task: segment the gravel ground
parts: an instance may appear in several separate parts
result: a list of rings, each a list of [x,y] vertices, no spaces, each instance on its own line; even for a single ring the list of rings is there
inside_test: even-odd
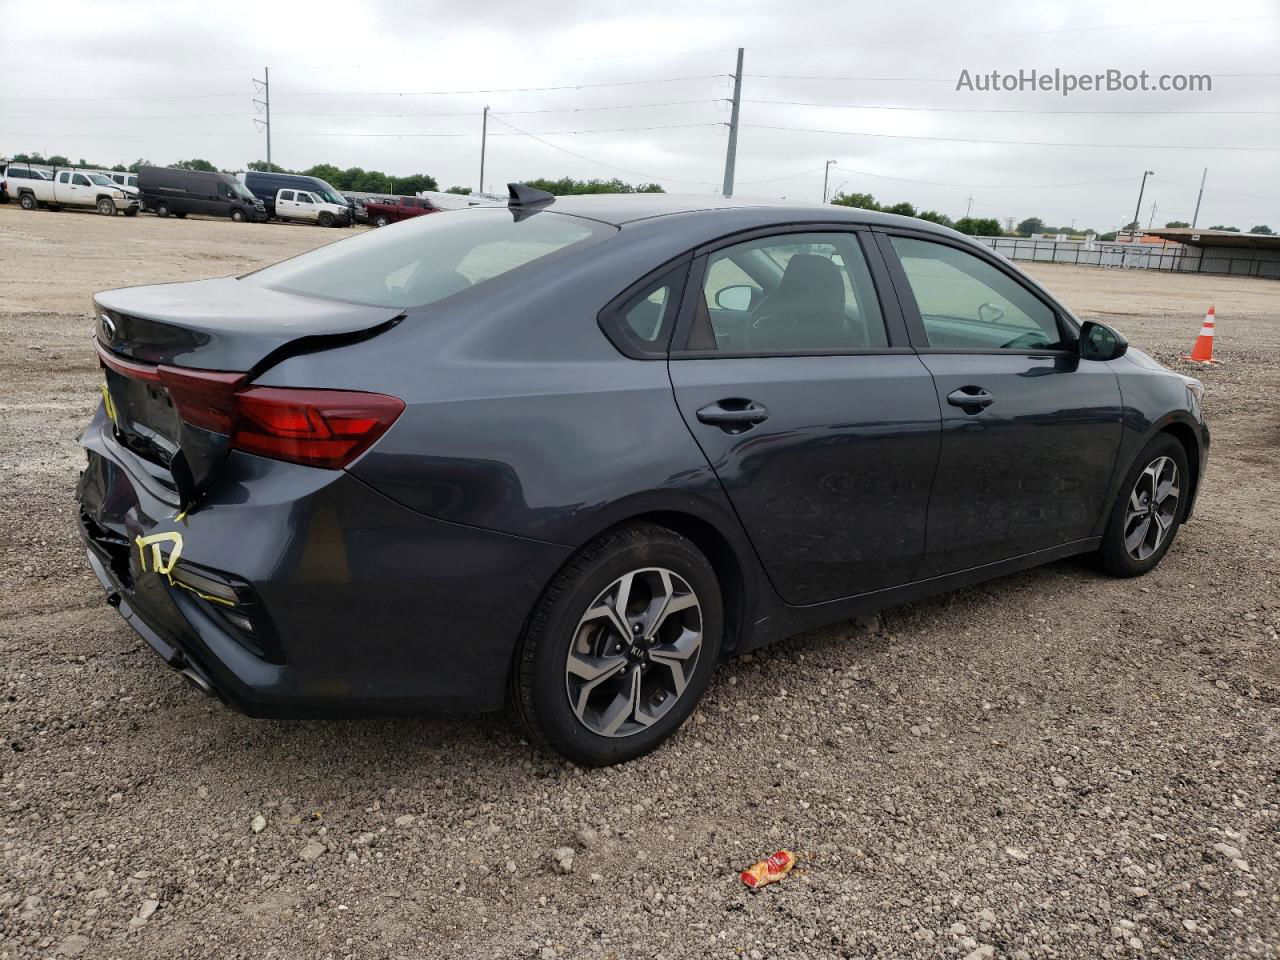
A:
[[[1041,266],[1034,271],[1085,316],[1107,319],[1167,363],[1189,347],[1208,303],[1217,305],[1220,367],[1203,372],[1215,443],[1197,514],[1159,570],[1137,581],[1106,580],[1073,560],[805,635],[723,665],[693,721],[658,754],[615,770],[582,771],[535,753],[502,717],[312,722],[249,721],[196,694],[118,619],[85,566],[71,522],[72,488],[83,457],[74,440],[97,400],[86,299],[97,288],[236,272],[348,234],[305,227],[24,212],[0,206],[0,687],[0,960],[61,956],[96,958],[993,957],[1280,957],[1280,662],[1277,657],[1280,514],[1280,284]],[[737,882],[736,871],[782,846],[800,854],[794,874],[754,894]]]

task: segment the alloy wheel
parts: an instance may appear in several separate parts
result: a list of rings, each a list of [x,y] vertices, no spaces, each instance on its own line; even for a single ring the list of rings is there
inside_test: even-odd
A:
[[[1152,461],[1139,475],[1131,492],[1126,509],[1124,525],[1124,546],[1130,557],[1143,562],[1160,548],[1172,528],[1179,504],[1179,473],[1176,463],[1166,455]]]
[[[591,603],[575,629],[565,666],[566,694],[575,716],[590,732],[607,737],[626,737],[648,728],[668,713],[681,698],[695,670],[704,637],[700,601],[687,581],[669,569],[654,567],[634,570],[613,581]]]

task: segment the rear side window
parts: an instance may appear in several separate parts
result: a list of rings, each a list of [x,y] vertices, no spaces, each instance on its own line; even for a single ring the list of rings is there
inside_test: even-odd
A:
[[[688,267],[687,263],[671,270],[606,308],[600,318],[600,326],[617,348],[625,354],[638,359],[666,357],[683,289]]]
[[[915,298],[930,348],[958,350],[1015,350],[1062,349],[1062,338],[1055,311],[1015,279],[979,257],[948,245],[893,235],[891,239]]]
[[[392,229],[374,231],[326,246],[243,277],[243,281],[283,291],[390,307],[410,307],[430,304],[551,255],[599,242],[618,232],[613,226],[547,211],[524,216],[501,208],[474,208],[409,219]]]
[[[286,190],[281,192],[280,199],[284,201],[294,201],[294,191],[290,191]]]

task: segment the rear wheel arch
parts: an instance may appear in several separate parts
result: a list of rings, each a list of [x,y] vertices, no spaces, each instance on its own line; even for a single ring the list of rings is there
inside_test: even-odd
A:
[[[711,566],[720,587],[723,611],[723,632],[720,649],[722,655],[735,653],[745,633],[744,626],[747,622],[748,574],[731,539],[712,521],[691,512],[679,510],[650,510],[632,514],[594,532],[583,540],[578,548],[549,577],[529,611],[521,637],[514,645],[509,678],[513,675],[523,645],[522,638],[528,627],[529,620],[542,602],[547,590],[568,567],[586,550],[602,539],[618,531],[647,524],[659,527],[682,536],[701,552]]]
[[[736,550],[728,538],[712,523],[691,513],[675,511],[657,511],[634,516],[620,525],[648,523],[668,529],[690,541],[706,558],[712,567],[720,586],[723,604],[724,634],[720,648],[722,653],[732,653],[736,651],[745,619],[746,576]]]

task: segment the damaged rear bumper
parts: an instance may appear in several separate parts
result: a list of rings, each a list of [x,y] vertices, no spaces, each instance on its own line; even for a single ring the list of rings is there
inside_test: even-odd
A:
[[[81,440],[89,459],[77,490],[79,526],[90,565],[117,611],[170,666],[238,711],[260,717],[375,714],[442,710],[468,712],[501,708],[511,656],[528,610],[570,552],[569,548],[440,521],[400,506],[345,472],[299,466],[239,453],[232,454],[212,491],[186,516],[176,520],[177,506],[134,455],[117,444],[101,410]],[[175,572],[188,582],[226,584],[236,600],[230,604],[157,573],[136,539],[171,530],[181,535],[181,559]],[[245,616],[254,629],[241,631],[235,617]]]

